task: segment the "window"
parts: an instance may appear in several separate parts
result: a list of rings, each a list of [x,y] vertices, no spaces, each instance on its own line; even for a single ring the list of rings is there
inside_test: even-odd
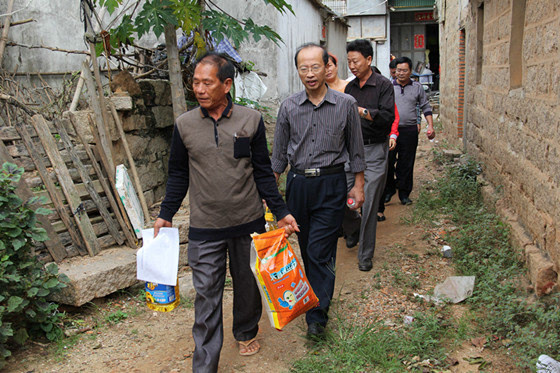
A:
[[[510,35],[509,56],[510,78],[510,89],[513,89],[521,87],[523,83],[523,42],[525,18],[526,0],[513,0],[512,5],[511,26]]]
[[[476,56],[476,84],[480,84],[482,79],[483,54],[483,49],[484,27],[484,2],[478,7],[477,14],[477,27],[476,31],[477,35]]]

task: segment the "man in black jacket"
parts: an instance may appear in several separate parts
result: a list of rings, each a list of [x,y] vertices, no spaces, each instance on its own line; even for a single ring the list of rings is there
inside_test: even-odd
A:
[[[353,247],[360,241],[358,253],[359,270],[364,271],[371,270],[376,241],[377,211],[383,192],[386,179],[390,129],[395,117],[394,108],[395,104],[393,86],[388,79],[375,72],[371,65],[373,54],[373,48],[368,40],[360,39],[348,43],[347,48],[348,65],[355,78],[345,87],[345,92],[356,99],[361,120],[362,133],[363,137],[366,163],[364,192],[365,196],[361,217],[356,210],[346,209],[343,229],[347,239],[347,247]],[[354,183],[353,174],[347,172],[348,188],[350,189]]]

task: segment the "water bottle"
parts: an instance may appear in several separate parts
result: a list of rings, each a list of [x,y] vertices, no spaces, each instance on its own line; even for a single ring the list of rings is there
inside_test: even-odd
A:
[[[347,199],[346,203],[348,207],[352,209],[353,208],[356,206],[357,202],[352,198],[347,198]]]
[[[268,207],[266,207],[265,214],[265,227],[266,231],[271,231],[279,228],[276,220],[274,216]]]

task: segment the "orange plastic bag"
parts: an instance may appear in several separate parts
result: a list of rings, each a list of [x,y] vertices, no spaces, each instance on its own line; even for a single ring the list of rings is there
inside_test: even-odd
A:
[[[295,318],[318,305],[318,299],[313,291],[291,246],[284,235],[284,229],[276,229],[253,237],[251,253],[251,267],[257,281],[272,328],[280,330]]]

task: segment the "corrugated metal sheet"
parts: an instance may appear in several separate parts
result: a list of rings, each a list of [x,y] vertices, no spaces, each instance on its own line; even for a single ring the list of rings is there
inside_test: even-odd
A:
[[[413,8],[432,8],[435,2],[435,0],[389,0],[389,6],[396,8],[394,9]]]

